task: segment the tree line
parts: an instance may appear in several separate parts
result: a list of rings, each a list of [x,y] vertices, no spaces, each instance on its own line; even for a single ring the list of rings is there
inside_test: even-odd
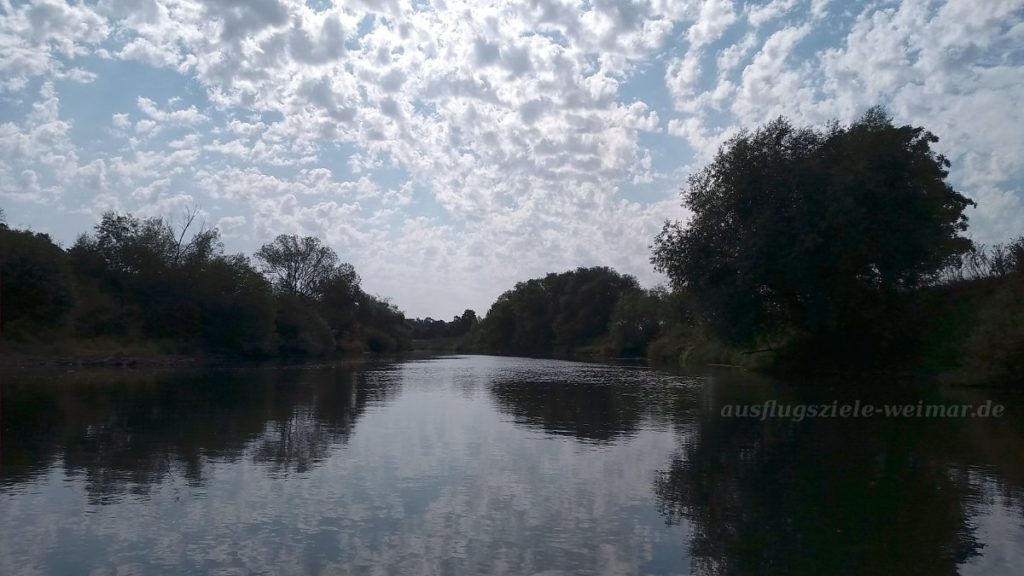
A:
[[[651,264],[669,279],[668,287],[642,290],[634,279],[605,268],[580,269],[520,283],[496,300],[471,341],[481,349],[495,353],[540,354],[590,350],[608,355],[639,354],[681,362],[717,362],[778,369],[880,367],[910,361],[937,371],[958,369],[957,379],[1024,382],[1024,237],[1004,245],[980,246],[968,239],[966,209],[976,204],[947,183],[949,161],[931,148],[939,139],[922,127],[896,126],[884,109],[876,107],[848,126],[834,122],[823,128],[797,127],[783,117],[725,142],[711,163],[691,176],[681,195],[690,216],[689,222],[666,222],[652,246]]]
[[[643,355],[671,360],[798,368],[817,362],[840,366],[884,364],[909,357],[942,370],[957,368],[999,379],[1024,380],[1024,237],[1005,245],[981,246],[967,238],[967,209],[976,204],[947,183],[949,161],[931,148],[939,139],[922,127],[896,125],[884,109],[875,107],[850,125],[799,128],[783,117],[729,139],[707,166],[692,175],[681,193],[690,217],[687,222],[667,222],[652,244],[651,264],[668,278],[668,286],[644,290],[635,278],[604,267],[582,268],[520,282],[497,299],[481,320],[471,309],[450,320],[408,319],[391,303],[363,292],[356,271],[318,238],[281,235],[249,257],[225,254],[216,229],[194,228],[194,212],[178,224],[111,213],[66,251],[46,235],[0,227],[0,262],[3,278],[0,326],[5,338],[40,339],[69,332],[77,338],[151,339],[206,350],[247,355],[317,355],[340,351],[400,351],[417,340],[460,339],[462,350],[525,355]]]
[[[162,218],[141,218],[128,214],[106,213],[95,227],[66,250],[55,244],[48,235],[0,225],[0,326],[4,340],[36,346],[67,339],[104,349],[137,349],[140,342],[155,346],[160,353],[215,353],[240,356],[321,355],[337,352],[389,352],[407,349],[412,335],[402,312],[393,303],[362,291],[359,277],[351,265],[340,261],[336,253],[318,238],[281,235],[259,249],[251,259],[241,254],[226,254],[217,229],[196,226],[194,210],[176,225]]]
[[[408,322],[413,340],[434,340],[460,338],[465,336],[476,327],[479,320],[475,311],[467,308],[462,314],[454,316],[451,321],[438,320],[431,317],[410,319]]]

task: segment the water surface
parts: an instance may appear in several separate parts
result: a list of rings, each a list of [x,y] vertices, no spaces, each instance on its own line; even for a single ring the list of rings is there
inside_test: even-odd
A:
[[[783,385],[731,370],[687,377],[635,366],[471,356],[310,367],[239,368],[214,371],[91,371],[6,374],[0,386],[0,574],[712,574],[1024,574],[1024,425],[1019,398],[995,397],[1008,411],[999,419],[742,419],[721,417],[721,407],[730,403],[846,401],[865,397],[856,387]],[[922,391],[900,389],[885,398],[916,402]],[[965,394],[926,398],[946,402],[990,399]]]

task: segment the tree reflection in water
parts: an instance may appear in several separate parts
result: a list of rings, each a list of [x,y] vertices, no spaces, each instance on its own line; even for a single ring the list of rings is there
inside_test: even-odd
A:
[[[84,476],[91,501],[100,502],[126,494],[146,494],[150,487],[177,472],[192,485],[202,485],[204,462],[211,460],[235,461],[246,456],[274,471],[305,472],[322,460],[337,446],[344,444],[369,400],[379,399],[398,383],[385,380],[368,383],[357,365],[303,369],[261,369],[182,373],[96,372],[55,385],[52,372],[5,385],[2,420],[0,487],[16,485],[46,472],[53,465],[61,466],[69,476]]]
[[[692,377],[674,377],[642,367],[619,367],[614,370],[615,381],[608,381],[609,367],[605,365],[589,365],[581,363],[564,363],[565,373],[554,369],[524,373],[496,374],[490,378],[488,389],[500,411],[510,416],[517,424],[538,429],[550,434],[569,436],[585,442],[606,443],[628,438],[640,428],[667,428],[673,425],[673,418],[695,415],[701,379]]]
[[[1020,512],[1024,472],[1024,418],[1020,398],[1005,400],[1010,413],[999,419],[756,420],[719,417],[722,405],[759,403],[771,398],[788,404],[859,400],[864,386],[786,386],[734,371],[703,378],[667,374],[640,367],[489,357],[455,357],[424,361],[380,362],[322,367],[262,367],[200,372],[88,371],[72,375],[48,373],[1,382],[0,529],[4,572],[79,573],[84,565],[100,571],[158,571],[159,566],[176,566],[179,572],[280,572],[306,561],[307,573],[339,572],[355,564],[392,572],[534,573],[544,571],[633,573],[770,574],[1017,574],[1024,555]],[[875,394],[896,402],[916,401],[922,392],[893,390]],[[978,403],[976,392],[938,400]]]
[[[721,406],[747,395],[747,401],[762,402],[765,396],[729,393],[730,382],[721,382],[724,397],[712,398],[668,468],[659,473],[654,486],[661,511],[669,524],[688,521],[691,533],[690,551],[694,572],[701,574],[958,574],[960,565],[979,554],[984,545],[977,538],[974,517],[991,502],[994,478],[1002,478],[995,486],[1012,508],[1021,511],[1022,462],[1010,455],[1022,453],[1019,413],[1000,420],[809,419],[798,422],[781,419],[761,420],[719,417]],[[822,399],[797,392],[787,402],[814,402]]]

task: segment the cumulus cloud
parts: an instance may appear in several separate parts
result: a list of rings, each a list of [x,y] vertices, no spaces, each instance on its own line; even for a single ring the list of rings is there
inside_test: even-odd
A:
[[[798,8],[787,0],[774,0],[745,8],[752,28],[740,41],[722,49],[717,56],[717,83],[696,93],[683,65],[692,51],[669,64],[665,85],[683,116],[669,119],[668,132],[686,140],[705,160],[738,127],[751,127],[781,114],[801,123],[819,124],[831,119],[850,121],[874,104],[888,105],[898,121],[925,126],[943,138],[938,147],[953,161],[952,183],[981,204],[972,214],[973,236],[984,241],[1006,240],[1017,222],[1024,221],[1024,203],[1021,199],[1023,139],[1010,132],[1022,113],[1014,103],[1024,95],[1024,69],[1018,39],[1024,18],[1024,1],[1010,0],[982,4],[966,1],[908,0],[895,4],[849,6],[852,16],[838,43],[823,27],[823,18],[833,6],[819,0],[804,4],[810,15],[798,22],[788,21]]]
[[[79,3],[68,3],[61,0],[37,0],[15,6],[7,2],[0,4],[0,49],[5,55],[0,61],[0,91],[15,91],[25,88],[31,79],[49,75],[69,74],[80,77],[88,77],[88,72],[67,67],[66,61],[88,54],[109,34],[108,22],[92,7]]]
[[[702,5],[697,21],[690,27],[687,36],[692,48],[699,48],[718,39],[738,18],[734,4],[732,0],[706,0]]]

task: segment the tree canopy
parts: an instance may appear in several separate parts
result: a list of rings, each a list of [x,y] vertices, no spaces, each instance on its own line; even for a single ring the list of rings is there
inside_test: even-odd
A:
[[[477,324],[479,320],[474,310],[466,309],[463,314],[454,316],[451,321],[438,320],[430,317],[412,319],[408,321],[414,339],[433,339],[462,337],[469,333]]]
[[[56,245],[46,235],[11,229],[0,221],[0,334],[5,340],[38,341],[57,335],[121,349],[130,344],[189,354],[200,350],[233,355],[322,355],[338,351],[398,351],[409,347],[410,335],[403,313],[387,300],[364,293],[353,266],[340,262],[336,253],[321,241],[313,237],[281,236],[256,252],[266,277],[242,254],[226,255],[217,230],[196,224],[197,210],[190,210],[180,222],[108,212],[90,233],[82,234],[68,251]]]
[[[66,324],[74,299],[71,272],[65,254],[47,235],[19,230],[12,230],[0,221],[0,334],[28,336],[35,332],[62,328]]]
[[[500,296],[480,323],[478,335],[483,348],[492,352],[543,355],[559,350],[569,352],[578,347],[586,345],[607,333],[609,321],[617,303],[625,292],[638,289],[637,279],[605,267],[583,268],[522,282]]]
[[[693,214],[688,224],[668,221],[654,242],[652,262],[678,288],[692,292],[700,304],[703,318],[730,342],[747,344],[790,329],[811,334],[836,333],[866,326],[882,319],[895,296],[914,288],[969,249],[972,243],[960,234],[968,227],[964,210],[974,203],[947,184],[949,161],[931,149],[938,138],[921,127],[896,126],[882,108],[874,108],[848,127],[834,123],[823,129],[796,127],[783,117],[727,141],[710,164],[690,177],[683,195],[684,206]]]
[[[303,237],[281,234],[272,242],[264,245],[253,255],[263,270],[272,280],[276,288],[284,292],[306,297],[319,296],[323,288],[337,272],[338,258],[335,252],[316,237]]]
[[[217,229],[192,228],[195,213],[189,213],[177,229],[162,218],[141,219],[132,215],[107,212],[95,227],[93,234],[83,234],[69,251],[68,257],[76,273],[79,301],[76,307],[76,331],[82,336],[169,339],[179,342],[196,342],[213,351],[249,354],[269,353],[273,345],[274,304],[268,282],[243,255],[225,255]]]

